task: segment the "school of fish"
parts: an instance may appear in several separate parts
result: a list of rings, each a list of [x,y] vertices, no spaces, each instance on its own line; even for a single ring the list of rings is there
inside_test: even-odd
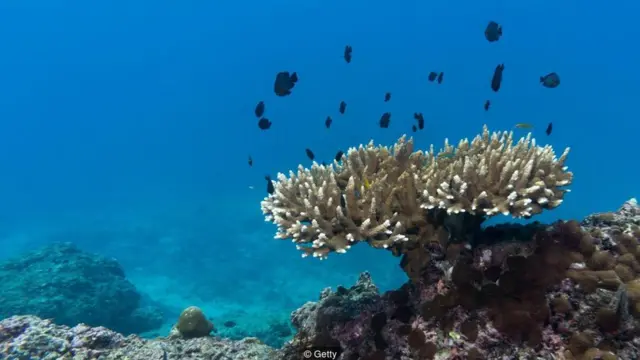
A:
[[[273,90],[277,97],[283,97],[291,95],[299,79],[297,72],[281,71],[276,74]],[[490,21],[483,32],[487,41],[491,43],[498,42],[503,35],[502,25],[494,21]],[[259,130],[265,131],[271,128],[272,122],[264,116],[266,107],[265,102],[261,99],[255,106],[254,113],[258,121]],[[495,67],[490,83],[490,87],[494,93],[498,93],[501,88],[504,75],[505,64],[501,63]],[[560,86],[560,77],[555,71],[539,77],[539,82],[543,87],[552,89]],[[425,129],[425,119],[422,113],[416,112],[413,117],[416,123],[411,125],[412,132]],[[426,75],[426,80],[433,83],[442,84],[444,80],[444,71],[431,71]],[[389,128],[391,120],[391,112],[384,112],[378,122],[378,126],[383,129]],[[347,64],[351,64],[353,57],[353,49],[352,45],[345,45],[343,53],[343,59]],[[275,190],[270,175],[264,175],[267,182],[267,193],[272,194]],[[338,111],[341,115],[345,115],[347,108],[347,103],[343,100],[338,105]],[[533,125],[529,123],[518,123],[513,126],[517,129],[532,129]],[[330,129],[333,123],[333,118],[329,114],[324,121],[325,128]],[[305,153],[311,161],[315,161],[315,155],[311,149],[306,148]],[[483,106],[484,111],[489,111],[492,104],[491,99],[486,99]],[[338,162],[342,161],[344,154],[342,150],[338,150],[334,158]],[[554,125],[549,121],[545,131],[546,135],[551,135]],[[385,92],[383,102],[389,102],[391,98],[391,92]],[[248,165],[253,166],[253,158],[249,156]]]

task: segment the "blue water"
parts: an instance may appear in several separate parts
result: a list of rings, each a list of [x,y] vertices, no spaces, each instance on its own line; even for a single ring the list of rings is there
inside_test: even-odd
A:
[[[336,151],[371,140],[388,145],[411,128],[413,112],[425,113],[426,129],[415,134],[417,147],[476,135],[486,122],[492,130],[509,130],[518,122],[533,123],[536,138],[561,150],[572,147],[568,165],[575,174],[572,190],[561,207],[536,219],[580,218],[592,212],[612,210],[637,193],[638,161],[640,54],[634,41],[640,37],[636,16],[640,8],[637,2],[538,1],[534,2],[486,1],[275,1],[177,1],[5,1],[0,4],[0,253],[3,259],[57,240],[72,241],[84,250],[116,258],[140,291],[167,308],[172,319],[187,305],[200,305],[214,320],[237,319],[240,327],[258,326],[267,317],[287,320],[290,311],[316,297],[323,287],[352,284],[360,271],[369,270],[382,289],[394,288],[406,280],[396,257],[362,246],[344,256],[332,256],[326,263],[302,258],[290,242],[273,240],[274,226],[263,221],[259,201],[266,195],[264,176],[310,163],[303,149],[312,148],[318,160],[331,160]],[[273,94],[273,80],[278,71],[297,71],[300,79],[292,95],[281,99]],[[502,23],[505,34],[498,43],[488,43],[482,34],[489,19]],[[259,100],[263,100],[273,128],[261,132],[252,111]],[[504,80],[499,94],[488,87],[496,64],[505,63]],[[542,88],[537,78],[552,71],[559,73],[563,82],[557,89]],[[445,71],[444,83],[439,86],[426,80],[429,71]],[[376,127],[381,112],[393,113],[389,130]],[[345,64],[341,54],[346,43],[354,47],[352,64]],[[347,113],[340,117],[336,111],[341,100],[348,102]],[[331,131],[323,128],[326,115],[335,118]],[[551,120],[555,130],[549,138],[543,131]],[[493,102],[489,113],[481,108],[487,98]],[[393,96],[389,104],[381,101],[388,90]],[[252,169],[246,164],[249,154],[255,159]]]

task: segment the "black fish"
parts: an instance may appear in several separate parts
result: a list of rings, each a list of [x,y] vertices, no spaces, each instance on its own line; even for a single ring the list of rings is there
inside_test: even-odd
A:
[[[347,63],[350,63],[352,59],[352,48],[350,45],[346,45],[344,51],[344,58]]]
[[[258,123],[259,128],[262,130],[266,130],[270,128],[272,124],[272,123],[269,119],[265,118],[261,118]]]
[[[416,125],[412,125],[412,131],[415,132],[417,131]]]
[[[274,85],[274,91],[276,95],[281,96],[286,96],[291,94],[291,90],[293,89],[298,80],[296,71],[291,74],[286,71],[277,74],[276,79]]]
[[[553,124],[550,122],[547,127],[545,132],[546,132],[547,135],[551,135],[553,128]]]
[[[504,69],[504,64],[498,64],[496,68],[493,75],[491,83],[491,87],[494,92],[498,92],[501,86],[502,76]]]
[[[502,35],[502,27],[494,21],[490,21],[485,30],[484,35],[485,33],[485,38],[490,42],[494,42],[499,40]]]
[[[325,126],[328,130],[329,129],[332,123],[332,118],[329,116],[328,115],[325,121]]]
[[[385,94],[384,101],[387,102],[391,99],[391,94],[392,93],[388,92]]]
[[[260,101],[256,106],[254,111],[257,118],[261,118],[263,115],[265,110],[265,106],[264,101]]]
[[[336,162],[337,160],[338,162],[342,160],[342,156],[344,155],[343,151],[339,150],[336,154],[334,158]]]
[[[388,128],[390,121],[391,114],[389,112],[385,112],[381,117],[379,121],[379,126],[382,128]]]
[[[490,100],[486,100],[485,104],[484,105],[484,110],[487,111],[489,110],[491,104]]]
[[[428,80],[431,82],[435,81],[438,76],[438,73],[431,71],[433,72],[430,72],[428,76]]]
[[[312,161],[315,159],[315,155],[314,154],[311,150],[307,148],[305,151],[306,151],[306,154],[308,158]]]
[[[560,79],[558,74],[554,72],[553,72],[541,77],[540,76],[540,81],[544,87],[550,88],[554,88],[558,86],[560,83]]]
[[[342,114],[344,114],[346,109],[346,105],[348,105],[343,101],[342,100],[339,106],[339,112]]]
[[[226,327],[230,328],[236,326],[236,323],[233,321],[226,321],[222,324]]]
[[[251,168],[253,164],[253,162],[252,158],[250,155],[248,158],[248,164]]]
[[[440,72],[437,78],[438,85],[439,84],[441,84],[443,80],[443,74],[444,76],[443,72]]]
[[[266,174],[265,179],[267,182],[267,190],[268,194],[273,194],[275,191],[274,184],[273,186],[273,181],[272,181],[270,176]]]
[[[414,118],[417,122],[418,120],[418,127],[420,130],[424,129],[424,117],[422,113],[414,113]]]

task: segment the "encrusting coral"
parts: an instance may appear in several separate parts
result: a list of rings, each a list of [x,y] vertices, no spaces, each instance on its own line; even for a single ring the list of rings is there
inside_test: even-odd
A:
[[[275,192],[263,200],[261,205],[267,221],[275,223],[278,227],[276,238],[291,239],[303,253],[303,257],[309,255],[323,259],[331,252],[344,253],[355,243],[365,241],[375,248],[389,248],[397,255],[406,253],[417,247],[416,243],[447,240],[468,232],[469,224],[479,225],[486,217],[502,214],[526,218],[560,205],[566,192],[563,187],[571,184],[573,175],[565,165],[569,147],[558,158],[551,146],[539,146],[530,134],[515,141],[513,132],[490,132],[485,125],[482,133],[472,140],[462,139],[455,148],[446,141],[442,150],[436,152],[433,146],[427,151],[414,151],[413,140],[401,137],[393,147],[368,145],[350,149],[341,159],[328,166],[313,164],[309,170],[299,165],[297,173],[291,171],[288,176],[280,173],[274,184]]]

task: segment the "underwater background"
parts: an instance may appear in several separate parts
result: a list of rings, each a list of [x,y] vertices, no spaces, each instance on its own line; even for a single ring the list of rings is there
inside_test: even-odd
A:
[[[451,1],[443,2],[313,1],[87,2],[4,1],[0,9],[0,260],[15,259],[54,243],[71,242],[80,250],[117,260],[142,296],[142,301],[159,309],[163,323],[141,335],[165,335],[182,309],[193,304],[202,308],[223,335],[237,338],[252,335],[278,347],[291,333],[287,330],[290,311],[316,298],[324,287],[353,283],[362,271],[368,270],[381,290],[394,289],[407,280],[398,259],[364,245],[353,248],[348,257],[334,256],[323,262],[302,258],[290,242],[272,239],[276,228],[263,220],[259,202],[267,195],[264,177],[311,164],[304,151],[312,148],[318,161],[331,161],[338,150],[370,141],[389,145],[404,133],[414,137],[418,148],[477,135],[486,123],[491,130],[512,130],[516,123],[531,123],[538,142],[553,145],[557,152],[570,145],[569,167],[577,176],[563,206],[534,218],[540,221],[575,218],[614,208],[636,193],[640,169],[638,160],[640,52],[634,42],[640,35],[635,17],[640,4],[629,1],[607,3],[572,1]],[[273,79],[279,71],[296,71],[300,80],[291,96],[277,97],[273,92]],[[487,42],[482,32],[490,19],[501,23],[505,35],[496,43]],[[253,110],[258,101],[264,101],[272,127],[266,131],[259,130]],[[489,84],[496,64],[506,64],[501,92],[493,93]],[[550,72],[560,73],[562,84],[553,90],[540,85],[539,77]],[[425,129],[412,134],[413,112],[425,114]],[[382,130],[377,123],[382,112],[393,113],[390,128]],[[429,71],[445,72],[441,85],[427,81]],[[353,61],[347,65],[341,55],[346,44],[353,46]],[[338,114],[339,102],[349,103],[345,115]],[[328,131],[323,122],[329,114],[335,121]],[[554,122],[553,134],[545,135],[547,123]],[[493,104],[488,112],[481,107],[488,98]],[[386,91],[394,94],[390,102],[382,101]]]

